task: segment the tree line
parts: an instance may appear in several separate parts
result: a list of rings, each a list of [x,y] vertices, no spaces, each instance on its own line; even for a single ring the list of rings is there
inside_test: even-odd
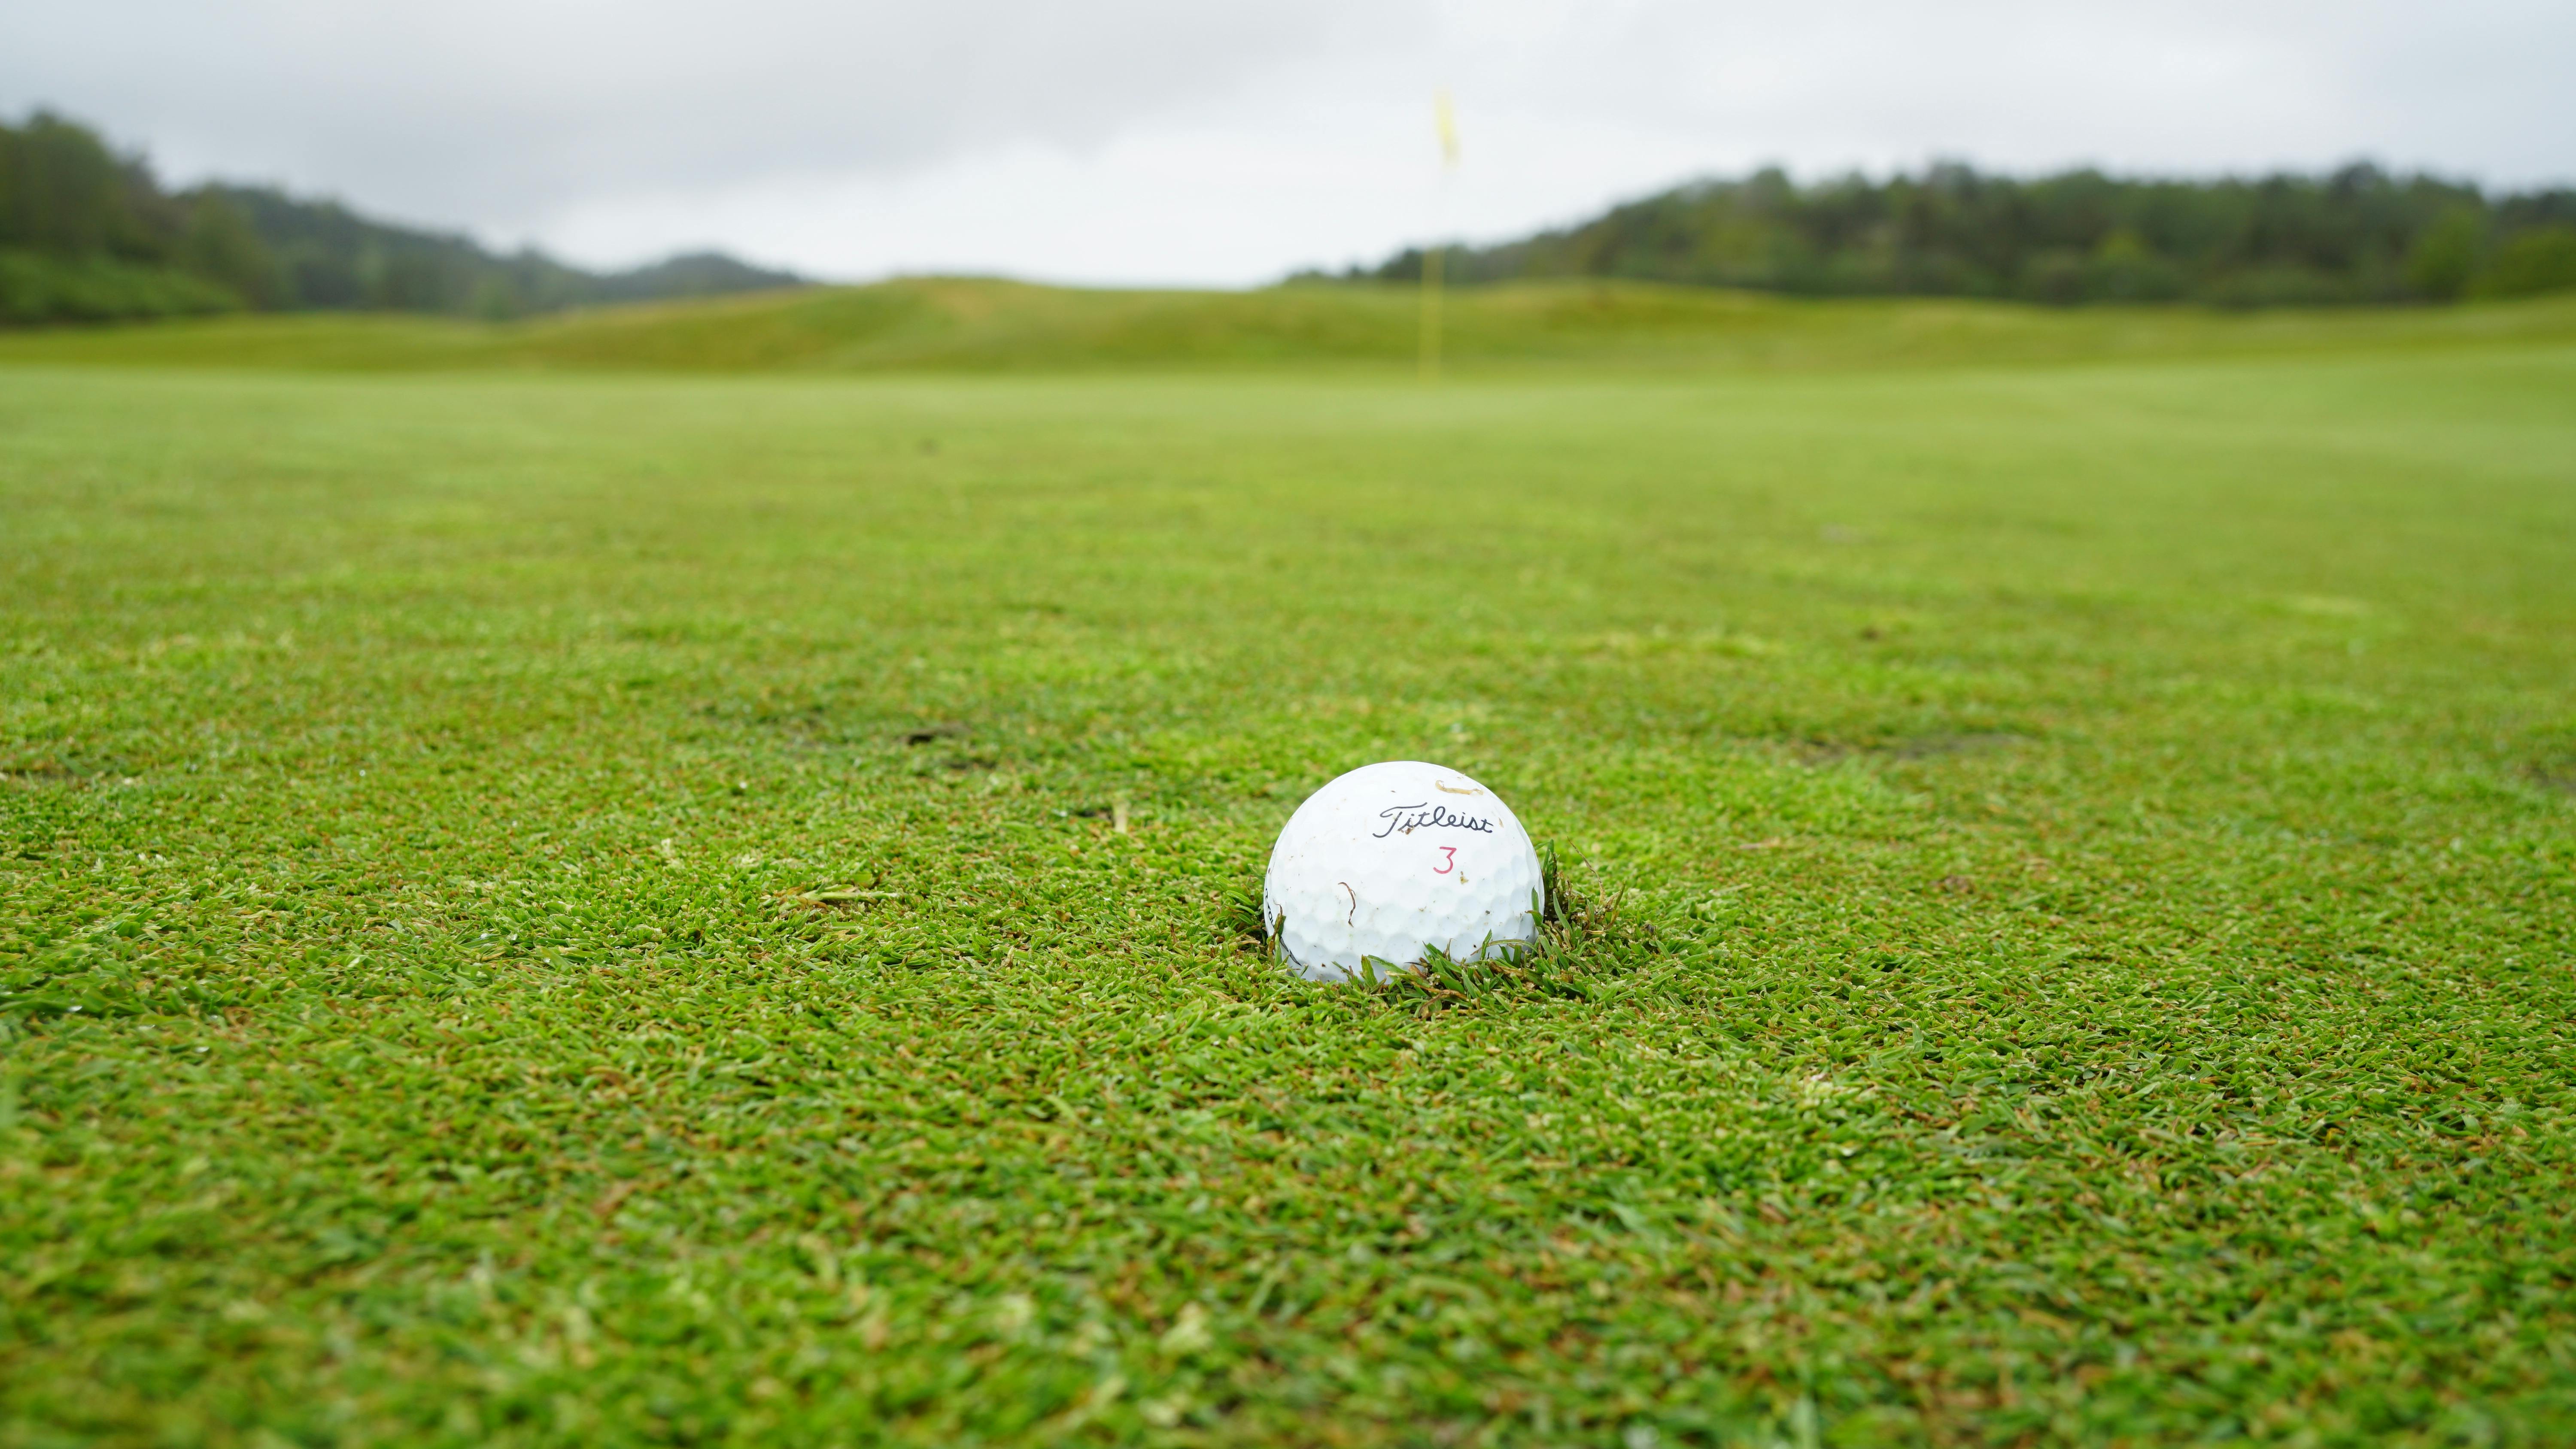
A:
[[[2576,189],[2490,196],[2473,185],[2357,164],[2320,176],[2284,174],[2247,179],[2121,179],[2088,168],[2030,180],[1996,175],[1951,162],[1877,182],[1856,175],[1801,185],[1775,167],[1741,179],[1704,180],[1618,206],[1587,222],[1500,245],[1445,248],[1445,276],[1468,284],[1517,278],[1601,277],[1738,287],[1806,295],[1920,295],[2004,298],[2051,304],[2189,302],[2235,307],[2443,302],[2576,288]],[[1414,247],[1373,268],[1354,267],[1334,280],[1414,281],[1424,273],[1424,251]]]
[[[498,256],[464,236],[393,226],[357,215],[334,201],[298,199],[274,188],[213,184],[165,190],[142,157],[118,153],[93,128],[40,110],[18,125],[0,124],[0,323],[89,320],[241,310],[391,310],[506,318],[582,305],[800,285],[804,279],[714,254],[692,254],[624,272],[601,274],[566,265],[533,250]]]

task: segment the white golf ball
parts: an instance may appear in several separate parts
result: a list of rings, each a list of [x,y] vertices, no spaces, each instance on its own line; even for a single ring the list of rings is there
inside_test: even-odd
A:
[[[1347,772],[1311,795],[1290,818],[1273,849],[1264,881],[1263,916],[1278,949],[1309,980],[1338,981],[1362,974],[1367,958],[1386,965],[1412,965],[1434,946],[1456,960],[1507,952],[1534,941],[1543,907],[1541,864],[1517,817],[1491,791],[1459,772],[1423,762],[1385,762]]]

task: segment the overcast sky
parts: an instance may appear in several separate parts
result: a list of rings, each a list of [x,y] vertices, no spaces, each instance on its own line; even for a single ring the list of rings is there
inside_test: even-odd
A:
[[[11,0],[0,4],[0,113],[51,105],[147,151],[166,178],[263,180],[340,197],[362,210],[612,266],[706,245],[840,279],[918,270],[989,271],[1068,281],[1254,283],[1309,264],[1338,265],[1436,234],[1498,239],[1689,177],[1779,161],[1804,176],[1954,157],[2020,173],[2083,163],[2163,173],[2325,167],[2359,155],[2505,185],[2576,181],[2576,4],[2566,0],[2299,0],[1754,4],[1676,0],[1236,0],[842,0],[456,0],[400,5],[333,0]],[[1431,101],[1441,87],[1454,93],[1464,158],[1443,181]]]

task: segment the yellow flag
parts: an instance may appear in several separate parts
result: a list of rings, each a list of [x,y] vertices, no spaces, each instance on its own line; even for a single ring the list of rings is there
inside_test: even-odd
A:
[[[1456,167],[1460,158],[1460,145],[1450,93],[1444,88],[1435,92],[1435,116],[1444,167]]]

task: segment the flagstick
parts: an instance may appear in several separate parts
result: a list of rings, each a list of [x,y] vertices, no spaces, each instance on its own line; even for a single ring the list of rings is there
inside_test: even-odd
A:
[[[1460,155],[1451,97],[1445,88],[1435,93],[1435,118],[1442,159],[1433,210],[1433,240],[1424,248],[1421,299],[1420,373],[1424,382],[1438,382],[1441,370],[1442,332],[1442,308],[1446,245],[1444,236],[1446,187]]]
[[[1444,246],[1436,244],[1425,250],[1422,274],[1420,364],[1422,379],[1427,382],[1437,382],[1440,374]]]

